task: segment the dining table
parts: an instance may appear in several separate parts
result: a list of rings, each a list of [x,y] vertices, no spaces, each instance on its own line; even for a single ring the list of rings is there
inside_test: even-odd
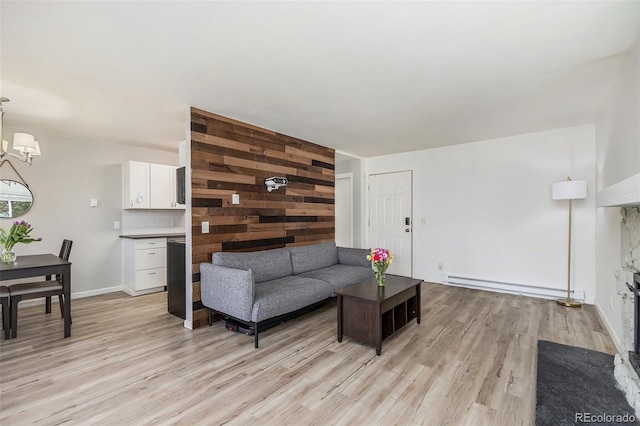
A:
[[[18,256],[14,262],[8,263],[0,263],[0,281],[4,281],[25,278],[55,275],[60,275],[62,279],[64,303],[64,338],[71,337],[71,263],[53,254],[37,254],[35,255],[24,255]]]

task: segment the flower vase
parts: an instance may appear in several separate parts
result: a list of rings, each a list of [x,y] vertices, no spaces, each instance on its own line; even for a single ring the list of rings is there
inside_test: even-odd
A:
[[[5,247],[0,255],[1,262],[6,264],[15,262],[16,258],[16,253],[11,250],[7,250]]]
[[[385,283],[385,274],[380,272],[375,272],[375,276],[378,284],[378,287],[384,287]]]

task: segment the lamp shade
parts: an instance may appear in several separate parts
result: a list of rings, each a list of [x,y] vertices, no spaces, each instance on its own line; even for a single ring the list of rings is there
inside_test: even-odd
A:
[[[36,151],[36,142],[33,135],[25,133],[14,133],[13,148],[18,151],[26,153],[32,153]]]
[[[32,156],[36,156],[41,155],[40,146],[38,141],[35,141],[35,151],[31,153]]]
[[[568,181],[557,182],[552,184],[552,200],[564,200],[583,199],[587,197],[586,181],[582,180],[566,180]]]

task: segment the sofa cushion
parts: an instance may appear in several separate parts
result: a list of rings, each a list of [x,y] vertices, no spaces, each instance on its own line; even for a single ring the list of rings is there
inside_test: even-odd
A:
[[[340,264],[344,264],[348,265],[368,267],[371,268],[371,261],[366,259],[371,250],[367,249],[351,248],[342,247],[338,247],[338,259]]]
[[[324,268],[307,272],[297,276],[312,279],[316,279],[324,281],[331,285],[333,292],[340,290],[348,286],[356,284],[369,279],[374,278],[374,271],[369,267],[356,266],[348,265],[338,264]]]
[[[251,321],[257,322],[291,312],[303,308],[312,304],[326,299],[332,296],[332,288],[327,282],[306,277],[290,276],[263,282],[255,286],[255,295]]]
[[[293,274],[299,274],[318,269],[324,268],[338,263],[338,259],[337,248],[335,242],[330,241],[317,244],[288,248],[291,254],[291,261],[293,270]]]
[[[289,249],[284,248],[276,249],[254,252],[243,253],[225,252],[221,252],[213,253],[212,260],[212,264],[226,267],[247,270],[252,269],[255,283],[258,283],[284,277],[292,274],[292,268]]]

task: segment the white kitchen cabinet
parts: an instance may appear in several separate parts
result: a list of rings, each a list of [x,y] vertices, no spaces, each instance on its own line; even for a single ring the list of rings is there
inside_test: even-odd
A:
[[[167,271],[166,238],[154,238],[132,239],[125,238],[123,241],[123,282],[124,290],[129,294],[135,296],[159,291],[163,291],[166,284]]]
[[[149,163],[133,161],[128,161],[123,164],[122,172],[123,186],[123,209],[150,208],[149,193],[150,188],[149,173]]]
[[[176,168],[172,166],[156,164],[150,164],[150,208],[168,209],[173,208],[175,203],[175,172]]]
[[[132,161],[123,162],[123,209],[185,209],[185,206],[177,203],[176,198],[176,171],[177,167],[168,165]]]

